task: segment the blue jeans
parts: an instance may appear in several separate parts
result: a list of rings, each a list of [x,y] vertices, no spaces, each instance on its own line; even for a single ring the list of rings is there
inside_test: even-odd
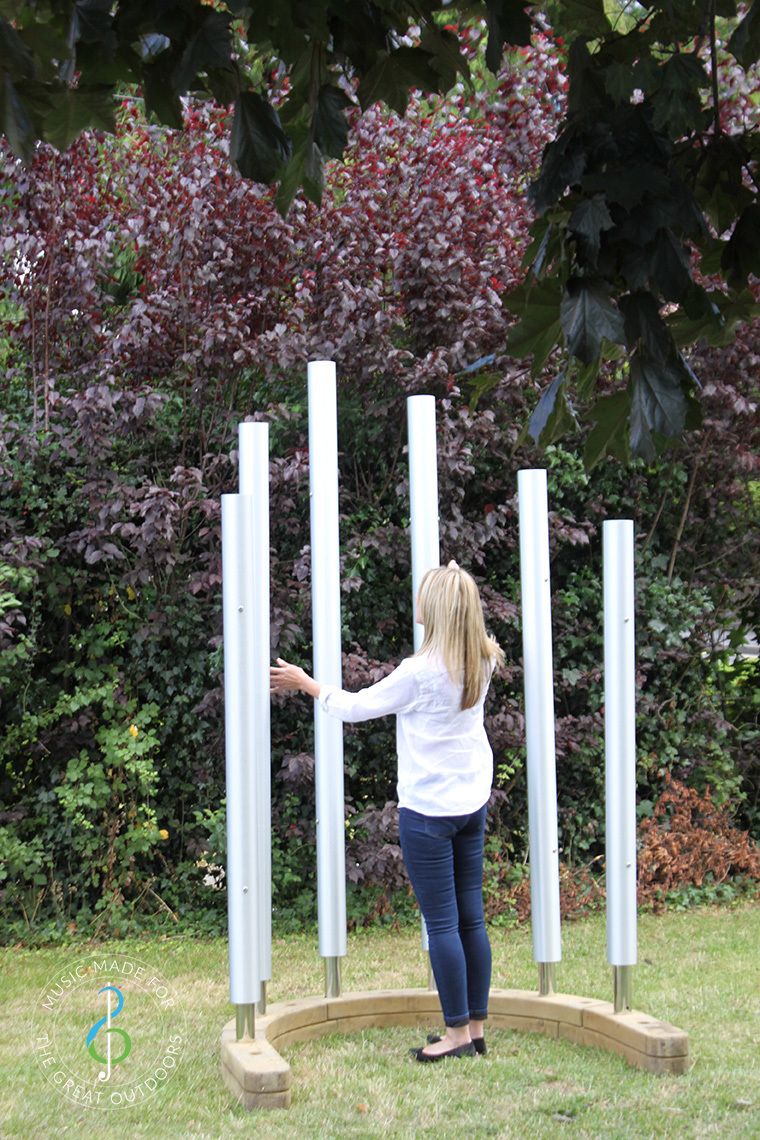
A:
[[[474,813],[452,817],[426,816],[407,808],[401,808],[399,814],[400,843],[407,871],[428,930],[430,960],[441,1003],[445,1025],[455,1027],[486,1018],[491,974],[491,950],[484,919],[482,886],[484,835],[487,804]]]

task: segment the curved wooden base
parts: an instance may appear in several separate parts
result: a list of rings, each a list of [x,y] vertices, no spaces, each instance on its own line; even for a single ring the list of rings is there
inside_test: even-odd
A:
[[[293,1042],[307,1040],[334,1033],[353,1033],[369,1027],[396,1026],[429,1026],[441,1021],[440,1005],[436,991],[411,989],[350,994],[337,998],[312,998],[283,1002],[269,1007],[266,1014],[256,1017],[255,1039],[236,1040],[235,1019],[226,1024],[221,1037],[222,1076],[227,1086],[246,1108],[290,1106],[291,1073],[289,1065],[277,1050]],[[558,994],[541,996],[529,991],[492,989],[489,1002],[489,1027],[536,1032],[617,1053],[634,1066],[657,1073],[685,1073],[689,1066],[688,1034],[678,1028],[633,1010],[615,1014],[612,1003],[589,998]]]

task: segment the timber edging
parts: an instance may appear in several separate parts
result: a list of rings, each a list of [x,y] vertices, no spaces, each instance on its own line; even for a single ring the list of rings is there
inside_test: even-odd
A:
[[[433,990],[408,989],[347,994],[342,997],[297,999],[270,1005],[265,1015],[256,1015],[255,1037],[237,1041],[235,1019],[225,1025],[221,1038],[222,1076],[227,1087],[246,1108],[285,1108],[291,1104],[291,1067],[278,1050],[294,1042],[314,1039],[328,1034],[357,1032],[367,1028],[390,1026],[424,1026],[441,1021],[438,994]],[[489,999],[489,1028],[534,1032],[617,1053],[635,1067],[657,1073],[683,1074],[690,1066],[688,1034],[674,1026],[636,1010],[615,1013],[612,1003],[595,999],[555,993],[544,996],[528,991],[493,989]]]

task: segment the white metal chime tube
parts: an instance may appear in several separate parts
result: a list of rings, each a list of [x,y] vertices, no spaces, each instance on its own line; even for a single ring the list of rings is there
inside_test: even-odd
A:
[[[412,593],[413,615],[416,608],[416,600],[422,578],[428,570],[439,566],[440,556],[435,397],[431,395],[418,395],[407,398],[408,426],[410,519],[412,571]],[[414,626],[414,650],[418,651],[424,638],[424,627],[415,621]]]
[[[519,523],[525,704],[528,781],[532,932],[534,957],[539,965],[539,991],[543,994],[553,991],[555,964],[561,957],[557,809],[549,552],[547,480],[545,470],[522,470],[518,474]]]
[[[637,960],[636,841],[635,609],[634,596],[634,529],[632,520],[607,520],[603,524],[605,747],[607,942],[608,961],[613,968],[614,1007],[617,1013],[631,1006],[631,969]]]
[[[314,676],[321,682],[342,686],[337,421],[336,365],[329,360],[308,363],[308,394],[312,587],[312,617],[314,652]],[[319,952],[325,960],[326,996],[340,996],[340,960],[346,953],[345,846],[343,747],[343,729],[341,720],[328,716],[315,701],[315,743]]]
[[[227,876],[230,990],[231,1001],[236,1007],[237,1036],[254,1035],[254,1009],[261,996],[257,924],[260,869],[258,863],[258,844],[255,828],[256,806],[256,781],[251,755],[251,742],[254,736],[254,697],[253,672],[249,650],[254,638],[254,595],[250,573],[253,556],[252,504],[249,497],[227,493],[222,496],[222,545],[227,842]]]
[[[248,650],[252,672],[253,734],[250,753],[254,771],[256,808],[254,825],[258,849],[258,871],[257,918],[259,978],[262,984],[259,1008],[263,1014],[266,1010],[266,983],[271,977],[272,919],[271,814],[271,733],[269,679],[270,649],[270,548],[269,525],[269,424],[261,422],[246,422],[239,425],[239,491],[251,502],[252,520],[252,561],[248,571],[254,599],[253,640]]]
[[[418,651],[424,638],[424,628],[416,620],[416,600],[422,578],[429,569],[438,567],[440,562],[435,396],[430,395],[417,395],[407,398],[410,516],[412,567],[412,590],[414,649]],[[429,942],[424,917],[421,921],[422,950],[429,951]],[[432,973],[429,980],[432,984]]]

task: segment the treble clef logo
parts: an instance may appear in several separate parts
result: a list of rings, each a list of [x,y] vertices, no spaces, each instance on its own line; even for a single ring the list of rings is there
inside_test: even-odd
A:
[[[111,1022],[120,1012],[124,1004],[124,998],[118,987],[109,985],[100,989],[98,993],[107,993],[107,1014],[96,1022],[90,1029],[86,1038],[86,1046],[91,1056],[98,1062],[107,1066],[106,1070],[99,1073],[99,1080],[107,1081],[110,1077],[112,1067],[125,1060],[131,1049],[132,1042],[128,1032],[118,1027],[112,1027]],[[98,1033],[105,1025],[106,1037],[106,1057],[102,1057],[97,1051],[95,1045],[95,1039]],[[112,1033],[121,1036],[123,1044],[123,1050],[119,1056],[112,1058],[111,1037]],[[113,1012],[111,1006],[112,1002],[111,993],[115,993],[119,1001]]]

